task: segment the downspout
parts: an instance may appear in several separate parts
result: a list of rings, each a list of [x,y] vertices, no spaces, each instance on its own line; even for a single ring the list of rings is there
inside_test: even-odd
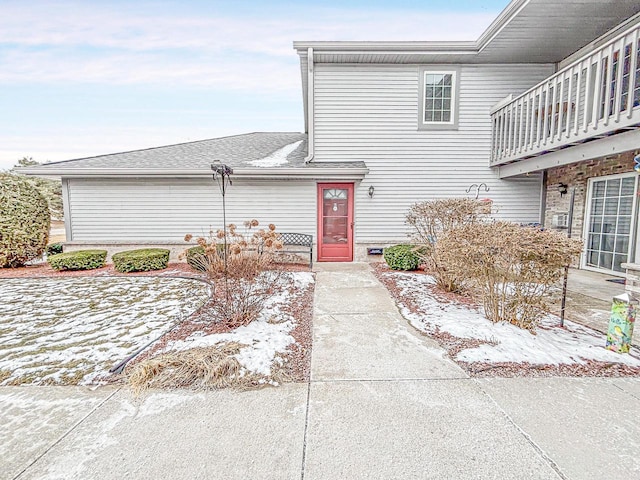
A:
[[[310,163],[314,157],[314,55],[313,48],[309,47],[307,53],[308,65],[307,88],[307,104],[308,126],[308,155],[304,160],[305,164]]]

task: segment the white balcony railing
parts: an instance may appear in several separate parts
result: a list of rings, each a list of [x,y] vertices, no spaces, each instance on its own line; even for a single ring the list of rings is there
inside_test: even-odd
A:
[[[640,124],[640,24],[636,24],[593,52],[578,60],[516,98],[509,97],[495,107],[492,113],[492,147],[491,166],[499,165],[542,154],[633,128]]]

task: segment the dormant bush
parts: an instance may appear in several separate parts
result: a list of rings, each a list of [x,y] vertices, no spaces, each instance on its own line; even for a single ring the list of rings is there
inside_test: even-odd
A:
[[[259,223],[256,219],[244,222],[245,232],[240,232],[235,224],[229,224],[226,230],[211,231],[208,238],[201,237],[196,240],[199,248],[190,248],[186,253],[188,263],[197,270],[204,272],[215,284],[215,296],[211,311],[215,321],[223,322],[231,326],[245,325],[256,319],[263,307],[266,300],[274,291],[278,284],[280,273],[274,262],[274,252],[284,247],[273,223],[265,229],[257,229]],[[187,234],[184,241],[191,241],[193,237]]]
[[[0,268],[7,267],[20,267],[30,260],[38,257],[44,253],[48,241],[50,225],[50,211],[46,200],[37,188],[25,178],[15,175],[0,173]]]
[[[565,267],[580,253],[582,246],[580,241],[569,239],[562,234],[507,222],[463,224],[447,231],[438,241],[436,247],[438,259],[446,265],[449,272],[457,278],[463,277],[480,292],[487,317],[494,322],[505,321],[533,331],[547,307],[546,300],[549,287],[559,279]]]
[[[406,223],[413,227],[412,241],[418,246],[416,252],[434,277],[438,286],[447,291],[459,291],[465,276],[460,276],[449,270],[445,262],[439,257],[439,251],[435,246],[440,241],[440,237],[456,227],[477,223],[486,219],[491,212],[491,201],[477,200],[463,198],[449,198],[422,202],[412,205],[406,217]]]
[[[226,231],[221,229],[216,231],[210,230],[208,238],[200,237],[195,240],[201,249],[191,248],[185,254],[190,265],[197,270],[205,272],[210,279],[215,280],[222,278],[254,278],[257,274],[270,268],[274,262],[274,251],[284,248],[274,224],[269,224],[268,229],[255,229],[260,225],[256,219],[244,222],[245,232],[240,232],[235,224],[229,224]],[[194,237],[189,234],[185,236],[185,241],[190,242]]]

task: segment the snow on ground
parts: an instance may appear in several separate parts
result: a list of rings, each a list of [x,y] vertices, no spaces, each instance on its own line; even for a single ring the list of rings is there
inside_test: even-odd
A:
[[[83,278],[82,277],[50,279],[3,279],[0,285],[0,385],[19,383],[48,384],[90,384],[107,375],[109,369],[118,362],[170,329],[179,320],[188,316],[203,304],[210,295],[210,287],[203,282],[188,279],[149,277]]]
[[[296,341],[290,333],[296,326],[296,320],[289,314],[282,310],[282,306],[290,302],[298,295],[302,295],[305,291],[314,281],[313,274],[309,272],[286,272],[282,278],[283,288],[276,294],[269,298],[260,314],[259,318],[247,325],[236,328],[230,332],[206,335],[201,332],[197,332],[182,340],[169,343],[162,353],[187,350],[192,348],[207,347],[221,343],[236,342],[245,345],[235,357],[238,361],[248,372],[256,373],[266,376],[270,376],[273,363],[281,361],[277,354],[284,354],[287,348]]]
[[[541,365],[582,364],[587,360],[628,364],[632,366],[640,366],[640,359],[636,354],[630,355],[619,354],[605,349],[606,339],[604,335],[570,321],[565,321],[565,328],[559,328],[559,317],[549,315],[542,319],[535,335],[508,323],[493,323],[486,318],[481,311],[462,304],[449,302],[434,295],[434,279],[426,275],[393,272],[384,274],[394,277],[403,297],[411,298],[417,306],[417,312],[401,302],[400,306],[403,316],[408,319],[413,326],[427,333],[434,333],[438,330],[459,338],[474,339],[489,342],[473,348],[464,349],[457,354],[456,360],[467,362],[483,362],[490,363],[511,362],[515,363],[524,362]]]
[[[274,167],[283,165],[288,163],[287,157],[298,148],[302,142],[302,140],[289,144],[282,148],[277,150],[266,157],[260,159],[247,162],[249,164],[256,167]]]

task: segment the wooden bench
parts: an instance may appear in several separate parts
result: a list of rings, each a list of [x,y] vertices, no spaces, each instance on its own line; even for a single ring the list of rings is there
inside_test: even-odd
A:
[[[309,267],[312,268],[313,258],[313,236],[311,235],[296,233],[280,233],[279,231],[280,238],[285,248],[281,253],[285,254],[289,253],[296,254],[309,254]],[[285,247],[301,247],[297,249],[290,249]]]

